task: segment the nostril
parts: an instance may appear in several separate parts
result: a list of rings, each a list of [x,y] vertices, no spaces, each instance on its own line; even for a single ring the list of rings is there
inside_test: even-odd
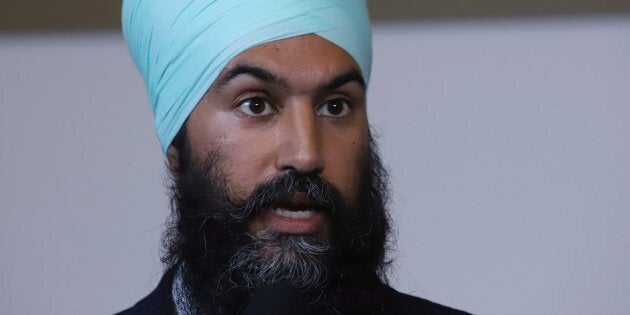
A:
[[[315,157],[311,156],[294,156],[294,157],[286,159],[285,162],[279,165],[279,169],[285,171],[293,171],[305,174],[310,173],[321,174],[324,169],[324,165],[323,161],[319,156]]]

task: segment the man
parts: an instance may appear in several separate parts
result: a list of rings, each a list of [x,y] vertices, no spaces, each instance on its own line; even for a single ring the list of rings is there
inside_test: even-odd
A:
[[[173,217],[164,236],[166,273],[155,291],[123,314],[457,314],[461,312],[394,291],[386,283],[386,250],[389,225],[386,208],[387,196],[386,177],[369,130],[366,108],[366,91],[371,65],[371,39],[369,20],[363,0],[126,0],[123,4],[123,31],[130,51],[145,80],[155,116],[157,134],[166,155],[172,178]]]

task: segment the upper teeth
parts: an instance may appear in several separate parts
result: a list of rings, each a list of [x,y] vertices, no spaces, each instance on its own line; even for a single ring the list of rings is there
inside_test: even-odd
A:
[[[273,210],[274,212],[275,213],[281,216],[296,219],[303,219],[308,218],[314,215],[315,211],[311,210],[297,211],[291,211],[278,208],[277,208]]]

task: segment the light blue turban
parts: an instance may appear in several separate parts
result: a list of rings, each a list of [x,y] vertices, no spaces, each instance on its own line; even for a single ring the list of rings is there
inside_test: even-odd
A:
[[[155,128],[164,153],[188,116],[207,91],[224,67],[238,54],[252,47],[268,42],[305,34],[314,33],[330,41],[343,49],[352,56],[359,66],[365,81],[369,81],[372,58],[370,24],[365,0],[124,0],[122,10],[122,25],[124,37],[131,54],[145,82],[155,118]]]

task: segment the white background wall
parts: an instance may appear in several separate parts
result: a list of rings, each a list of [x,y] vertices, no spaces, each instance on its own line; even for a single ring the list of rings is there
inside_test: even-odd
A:
[[[381,149],[393,176],[394,214],[399,237],[392,283],[400,290],[479,314],[627,314],[630,310],[630,68],[630,17],[506,20],[380,25],[374,27],[375,61],[370,93],[370,118],[381,135]],[[0,35],[0,314],[110,314],[133,304],[155,286],[160,278],[159,241],[162,225],[169,212],[164,186],[163,158],[152,130],[151,115],[142,83],[127,54],[120,36],[112,33],[36,35]]]

